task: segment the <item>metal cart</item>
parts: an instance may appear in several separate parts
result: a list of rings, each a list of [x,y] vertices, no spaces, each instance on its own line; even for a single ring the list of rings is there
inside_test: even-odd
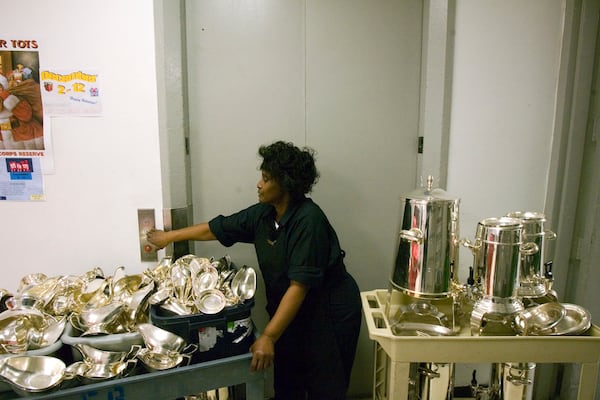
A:
[[[141,400],[149,399],[172,400],[181,397],[219,388],[241,384],[245,384],[246,392],[246,400],[264,400],[264,388],[265,372],[250,372],[251,353],[225,358],[157,372],[147,373],[91,384],[56,391],[37,396],[27,397],[32,400],[52,399],[69,400]],[[13,391],[0,394],[0,400],[20,398]]]
[[[374,400],[403,400],[408,398],[410,363],[418,362],[475,363],[500,362],[569,363],[581,363],[578,399],[593,399],[595,392],[600,360],[600,328],[592,324],[589,335],[575,336],[471,336],[468,328],[453,336],[420,337],[416,336],[394,336],[391,332],[384,309],[388,290],[376,290],[360,293],[370,338],[375,341],[375,363],[373,396]]]

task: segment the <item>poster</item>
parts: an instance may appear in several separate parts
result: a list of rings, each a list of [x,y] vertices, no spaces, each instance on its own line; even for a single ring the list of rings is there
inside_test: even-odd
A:
[[[37,41],[0,40],[0,130],[2,137],[1,150],[22,150],[41,151],[45,150],[44,135],[43,107],[39,82],[39,55],[37,49]],[[12,50],[11,47],[25,47],[25,49]]]
[[[4,193],[0,193],[3,199],[36,200],[43,198],[43,192],[35,193],[43,188],[39,173],[54,173],[54,163],[52,147],[52,121],[53,117],[74,116],[100,116],[102,112],[101,96],[99,74],[95,71],[81,68],[65,69],[41,68],[40,53],[40,45],[38,40],[0,37],[0,165],[18,165],[15,160],[26,157],[28,165],[35,170],[28,175],[17,175],[11,171],[0,180]],[[19,188],[23,188],[23,192],[17,195]],[[23,179],[19,183],[19,177],[28,177]]]
[[[45,199],[44,194],[43,181],[39,158],[18,158],[6,157],[0,165],[0,201],[4,200],[15,201],[39,201]]]
[[[54,165],[51,149],[50,125],[44,110],[40,82],[40,66],[39,45],[37,40],[23,39],[8,39],[0,37],[0,164],[4,165],[7,158],[24,157],[37,158],[41,166],[41,172],[49,173],[53,171]]]

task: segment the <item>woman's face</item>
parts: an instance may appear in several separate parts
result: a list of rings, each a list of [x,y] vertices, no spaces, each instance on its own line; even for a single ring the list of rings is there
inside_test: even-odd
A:
[[[257,182],[258,195],[258,199],[260,203],[275,204],[280,203],[285,198],[285,193],[277,182],[265,171],[261,171],[261,179]]]

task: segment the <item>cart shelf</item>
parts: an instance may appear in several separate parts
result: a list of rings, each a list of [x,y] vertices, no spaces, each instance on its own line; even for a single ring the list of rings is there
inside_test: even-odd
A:
[[[370,338],[376,342],[375,356],[376,362],[374,381],[374,399],[405,400],[408,395],[408,383],[410,362],[461,363],[506,362],[565,363],[581,363],[578,399],[589,399],[594,398],[600,358],[600,328],[593,324],[587,335],[575,336],[471,336],[469,327],[463,328],[459,335],[430,337],[414,336],[395,336],[391,331],[385,310],[386,301],[388,294],[388,290],[375,290],[360,293]]]
[[[162,371],[147,373],[60,390],[37,396],[27,396],[31,400],[123,400],[162,399],[172,399],[223,387],[246,383],[246,400],[264,400],[264,384],[265,372],[250,372],[250,362],[252,354],[245,354]],[[4,400],[19,398],[14,392],[1,394],[0,399]]]

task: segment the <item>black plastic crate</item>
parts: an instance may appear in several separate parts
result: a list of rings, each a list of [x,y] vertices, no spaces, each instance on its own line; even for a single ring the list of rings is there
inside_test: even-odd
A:
[[[192,362],[204,362],[247,353],[255,339],[254,332],[254,325],[251,318],[251,311],[254,304],[254,299],[250,299],[241,304],[226,307],[220,312],[216,314],[196,314],[181,316],[155,305],[151,306],[150,313],[150,320],[152,324],[180,336],[189,344],[198,344],[198,350],[192,354]]]

